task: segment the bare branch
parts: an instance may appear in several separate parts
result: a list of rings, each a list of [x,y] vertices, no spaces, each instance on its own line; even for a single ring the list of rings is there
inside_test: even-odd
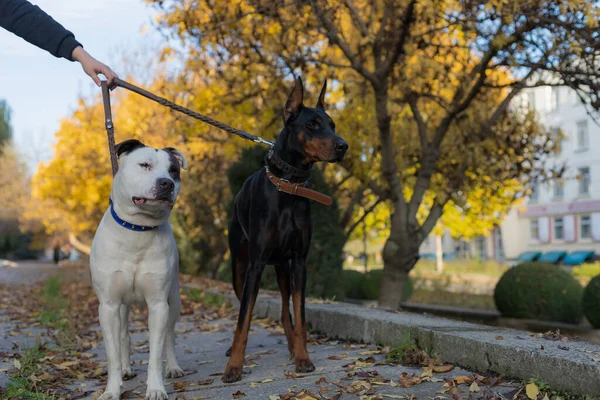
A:
[[[426,219],[418,231],[419,239],[423,240],[427,237],[441,216],[443,211],[444,205],[437,202],[437,199],[436,199]]]
[[[377,206],[382,202],[382,199],[378,199],[375,203],[365,210],[362,216],[349,228],[345,231],[345,236],[347,241],[348,240],[353,231],[360,225],[368,215],[372,213]]]
[[[357,9],[352,0],[344,0],[344,3],[348,9],[353,19],[356,23],[358,26],[360,32],[363,37],[368,37],[369,33],[368,29],[365,23],[362,19]]]
[[[409,37],[410,27],[415,19],[414,16],[416,0],[411,0],[406,9],[402,23],[402,31],[392,51],[388,56],[384,64],[376,73],[382,78],[387,77],[402,54],[404,54],[404,45]]]
[[[427,125],[418,107],[417,99],[412,92],[407,98],[407,102],[409,105],[414,118],[416,123],[417,123],[418,131],[421,143],[421,148],[423,152],[429,145],[429,141],[427,137]]]
[[[339,47],[350,62],[353,68],[366,79],[375,85],[379,84],[378,78],[372,73],[366,69],[363,62],[353,53],[348,44],[341,38],[337,28],[333,21],[327,16],[325,11],[321,9],[316,0],[311,0],[310,2],[317,17],[323,25],[326,31],[325,34],[329,41]]]

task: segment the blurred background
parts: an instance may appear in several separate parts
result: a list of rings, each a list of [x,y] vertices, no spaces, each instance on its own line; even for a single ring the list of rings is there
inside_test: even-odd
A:
[[[590,1],[361,0],[303,1],[281,0],[110,0],[99,2],[42,0],[33,1],[71,31],[92,55],[110,66],[122,78],[187,107],[264,138],[273,139],[282,128],[281,110],[296,75],[305,79],[305,105],[313,106],[323,81],[328,80],[327,110],[336,123],[337,131],[351,146],[343,164],[317,165],[311,185],[335,197],[335,204],[328,208],[313,203],[315,229],[309,263],[308,295],[440,313],[460,318],[497,321],[498,315],[584,325],[600,321],[584,320],[585,304],[600,304],[598,290],[584,296],[584,288],[600,271],[600,129],[598,122],[600,77],[599,8]],[[19,267],[24,259],[58,264],[78,260],[85,263],[94,232],[106,208],[112,181],[100,92],[75,64],[54,58],[5,31],[0,31],[0,252],[4,268]],[[171,219],[180,251],[182,273],[229,280],[227,227],[230,202],[246,178],[261,166],[266,149],[223,133],[119,88],[112,93],[117,142],[134,137],[153,147],[174,146],[186,153],[191,167],[183,175],[183,188]],[[263,287],[274,287],[274,280],[266,276]]]

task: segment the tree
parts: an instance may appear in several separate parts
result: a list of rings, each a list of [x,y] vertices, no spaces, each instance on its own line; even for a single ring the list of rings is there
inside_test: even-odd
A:
[[[507,183],[518,179],[526,186],[544,172],[543,158],[554,146],[551,135],[540,127],[532,114],[508,107],[525,87],[566,85],[574,89],[584,103],[593,108],[600,108],[598,62],[598,5],[586,0],[552,1],[414,0],[322,0],[288,1],[239,0],[234,2],[211,0],[176,0],[168,2],[153,0],[162,12],[162,26],[190,44],[190,56],[203,65],[216,64],[226,80],[234,69],[245,71],[239,78],[276,82],[286,75],[301,73],[313,81],[325,74],[335,77],[341,105],[338,119],[356,127],[350,131],[355,139],[345,168],[375,196],[388,204],[391,210],[390,233],[383,252],[385,266],[380,305],[397,308],[401,302],[403,282],[417,261],[419,246],[432,230],[449,202],[463,206],[473,191],[483,187],[493,197],[501,195]]]
[[[8,144],[12,137],[11,116],[11,110],[6,101],[4,100],[0,100],[0,151]]]

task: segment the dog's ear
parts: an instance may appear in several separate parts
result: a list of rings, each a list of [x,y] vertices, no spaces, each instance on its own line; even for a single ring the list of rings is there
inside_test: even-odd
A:
[[[302,81],[300,77],[297,77],[295,83],[295,85],[284,107],[283,114],[283,118],[285,124],[292,116],[298,112],[303,105],[303,85]]]
[[[129,139],[115,145],[115,150],[118,158],[119,157],[123,154],[126,154],[131,152],[132,151],[142,147],[146,147],[147,146],[138,140],[134,139]]]
[[[316,106],[316,108],[325,109],[324,100],[326,92],[327,86],[327,82],[326,79],[321,90]]]
[[[188,166],[187,160],[184,154],[178,150],[172,147],[166,147],[168,148],[163,148],[163,150],[174,156],[177,160],[182,169],[187,170]]]

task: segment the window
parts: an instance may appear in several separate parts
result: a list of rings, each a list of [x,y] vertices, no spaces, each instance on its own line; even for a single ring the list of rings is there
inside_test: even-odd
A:
[[[560,240],[564,240],[564,222],[563,217],[555,217],[554,220],[554,235],[555,239]]]
[[[590,193],[590,188],[591,182],[590,171],[589,167],[582,167],[584,168],[579,168],[578,172],[579,186],[579,194],[582,195],[589,195]]]
[[[589,146],[588,120],[582,120],[577,122],[577,150],[586,150]]]
[[[580,235],[582,239],[591,239],[591,216],[589,215],[583,215],[581,216],[580,217]]]
[[[537,202],[539,199],[539,192],[537,188],[535,187],[533,187],[531,191],[530,197],[530,201],[533,202]]]
[[[530,235],[531,239],[535,240],[539,240],[539,224],[538,219],[534,219],[530,220]]]
[[[552,103],[552,110],[556,110],[559,108],[560,102],[560,96],[559,89],[561,89],[557,87],[553,87],[552,89],[551,87],[552,93],[552,99],[551,97]]]
[[[564,186],[562,181],[560,180],[555,180],[553,187],[553,194],[555,199],[562,199],[564,195]]]

